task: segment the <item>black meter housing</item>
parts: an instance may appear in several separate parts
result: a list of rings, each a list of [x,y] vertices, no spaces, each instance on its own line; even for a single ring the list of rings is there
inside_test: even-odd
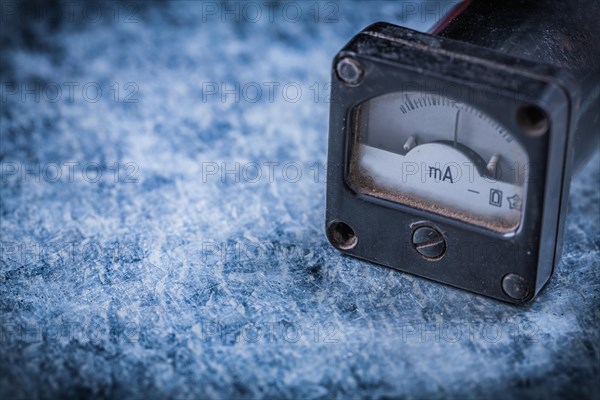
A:
[[[537,1],[473,1],[460,4],[428,34],[387,23],[372,24],[350,40],[332,61],[332,101],[330,110],[326,234],[331,244],[345,254],[512,303],[528,302],[545,286],[560,258],[571,175],[583,165],[598,145],[600,131],[600,5],[596,2]],[[432,157],[465,157],[478,166],[484,184],[457,188],[453,173],[427,164]],[[507,186],[495,178],[497,157],[509,159],[522,151],[519,161],[526,170],[519,185]],[[488,140],[475,128],[479,117],[491,127],[489,147],[499,135],[510,145],[502,156],[495,155],[488,162],[475,153],[493,153],[495,148],[486,148]],[[409,189],[405,180],[394,178],[407,172],[399,170],[408,163],[406,160],[422,160],[423,170]],[[457,143],[457,132],[467,135],[479,147],[474,150]],[[519,188],[519,195],[509,197],[494,186]],[[440,136],[449,140],[430,140],[419,150],[419,137]],[[471,195],[486,203],[470,214]],[[402,119],[417,109],[419,114],[408,123]],[[401,102],[386,105],[387,99],[401,98]],[[440,124],[433,129],[430,121],[439,119]],[[440,113],[450,113],[446,124]],[[462,118],[472,118],[458,128]],[[445,196],[455,199],[443,205]],[[391,186],[377,184],[392,180]]]

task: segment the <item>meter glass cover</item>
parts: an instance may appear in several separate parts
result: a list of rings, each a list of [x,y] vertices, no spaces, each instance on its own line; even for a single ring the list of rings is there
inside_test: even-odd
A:
[[[348,179],[353,187],[361,193],[447,216],[503,233],[513,232],[519,227],[524,207],[528,167],[528,156],[521,144],[497,122],[475,107],[434,93],[416,92],[397,92],[372,98],[354,109],[353,118],[354,141],[352,145]]]

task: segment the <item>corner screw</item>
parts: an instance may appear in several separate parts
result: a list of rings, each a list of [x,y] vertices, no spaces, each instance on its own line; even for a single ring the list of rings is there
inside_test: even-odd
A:
[[[412,237],[412,243],[415,250],[423,257],[430,260],[436,260],[442,257],[446,250],[446,242],[442,234],[437,229],[427,226],[421,226],[414,231]]]
[[[502,287],[505,294],[514,299],[519,300],[525,299],[529,294],[529,285],[526,279],[519,275],[512,273],[508,273],[502,280]]]
[[[336,68],[336,72],[339,78],[346,84],[350,86],[357,86],[361,84],[363,80],[364,76],[364,69],[361,63],[355,59],[348,57],[344,57],[337,62]]]

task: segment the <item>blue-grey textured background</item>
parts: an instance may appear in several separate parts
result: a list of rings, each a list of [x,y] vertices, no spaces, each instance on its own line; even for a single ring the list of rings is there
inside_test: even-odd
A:
[[[20,3],[2,0],[1,71],[2,91],[0,140],[2,166],[0,292],[0,397],[231,398],[285,397],[290,398],[360,397],[461,398],[487,395],[532,397],[577,395],[599,398],[599,203],[600,159],[597,155],[573,182],[563,259],[549,285],[529,307],[514,307],[340,255],[328,245],[323,233],[325,197],[324,171],[328,125],[328,84],[331,58],[356,31],[379,19],[426,30],[450,2],[340,3],[285,3],[274,8],[259,1],[254,10],[241,3],[188,2],[164,3],[78,3],[60,8],[44,2],[24,11]]]

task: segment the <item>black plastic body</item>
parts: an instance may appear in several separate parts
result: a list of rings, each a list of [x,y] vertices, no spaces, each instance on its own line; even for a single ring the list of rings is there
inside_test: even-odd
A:
[[[573,158],[574,172],[581,168],[600,144],[600,1],[580,0],[480,0],[464,2],[456,13],[440,21],[431,31],[433,35],[469,43],[518,57],[562,68],[568,71],[578,83],[581,91],[579,103],[574,105]]]
[[[598,91],[588,82],[597,82],[593,63],[586,65],[582,55],[579,65],[566,68],[562,64],[540,62],[545,49],[520,55],[517,48],[520,25],[530,36],[535,25],[542,31],[542,19],[517,21],[502,34],[494,19],[481,20],[490,8],[470,9],[471,4],[458,15],[438,26],[438,35],[422,33],[385,23],[374,24],[355,36],[334,58],[332,74],[332,102],[330,116],[326,225],[340,220],[352,227],[358,239],[354,248],[341,250],[350,255],[512,303],[522,303],[531,300],[547,282],[560,256],[564,218],[568,201],[569,182],[577,160],[584,160],[598,135],[598,114],[588,110],[598,110]],[[526,149],[532,166],[527,192],[527,202],[521,226],[513,234],[500,234],[451,218],[362,194],[348,183],[348,165],[355,129],[354,111],[358,105],[375,96],[412,89],[435,92],[441,88],[458,88],[456,98],[478,108],[505,126]],[[446,239],[446,253],[436,261],[424,259],[413,249],[411,237],[416,228],[424,224],[435,227]],[[545,110],[551,127],[544,135],[533,137],[522,131],[515,117],[519,108],[532,103]],[[364,78],[360,85],[347,85],[338,77],[335,68],[339,60],[346,57],[356,60],[364,67]],[[502,279],[509,274],[518,274],[528,285],[528,295],[518,299],[508,296],[502,287]]]

